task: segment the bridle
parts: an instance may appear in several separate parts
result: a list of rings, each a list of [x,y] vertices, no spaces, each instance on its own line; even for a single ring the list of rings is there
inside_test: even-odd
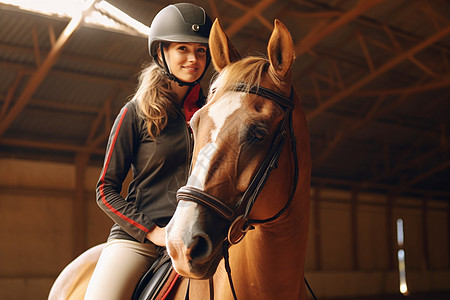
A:
[[[184,186],[179,189],[177,193],[177,201],[181,200],[195,202],[212,210],[230,223],[227,240],[231,244],[236,244],[241,240],[252,224],[263,224],[274,220],[281,216],[289,206],[295,193],[298,177],[298,161],[296,149],[296,141],[292,124],[292,110],[294,106],[292,99],[293,95],[293,89],[289,98],[288,98],[270,89],[259,86],[249,86],[243,83],[235,85],[233,91],[246,92],[260,96],[273,101],[279,105],[284,111],[284,116],[278,127],[273,139],[272,144],[258,170],[242,197],[234,207],[231,207],[219,199],[203,191],[192,186]],[[263,220],[251,219],[248,218],[252,208],[259,194],[273,169],[277,167],[278,160],[287,134],[287,126],[289,126],[289,130],[294,161],[294,173],[290,196],[284,207],[272,217]],[[242,225],[241,231],[242,235],[237,237],[233,236],[234,231],[238,225]],[[238,213],[244,211],[243,215]]]
[[[233,91],[246,92],[271,100],[280,106],[284,112],[284,116],[277,129],[271,146],[253,179],[240,200],[234,207],[231,207],[219,199],[203,191],[192,186],[184,186],[179,189],[177,193],[177,201],[181,200],[195,202],[212,210],[230,223],[228,234],[223,243],[223,254],[230,284],[234,298],[237,299],[231,276],[228,249],[230,245],[235,244],[242,240],[248,230],[253,229],[253,224],[261,224],[273,221],[280,217],[288,208],[292,202],[297,186],[299,174],[299,169],[296,140],[293,130],[292,117],[292,111],[294,107],[293,98],[294,92],[292,86],[290,97],[288,98],[279,93],[264,87],[242,83],[238,83],[233,89]],[[255,202],[259,194],[267,180],[272,170],[277,167],[278,162],[286,137],[288,130],[290,135],[291,149],[294,161],[294,175],[292,179],[291,189],[289,197],[283,208],[271,217],[261,220],[248,218]],[[245,213],[240,214],[241,210]]]

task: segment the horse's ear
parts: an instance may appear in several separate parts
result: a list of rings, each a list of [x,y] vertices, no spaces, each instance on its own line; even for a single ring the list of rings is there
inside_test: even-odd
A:
[[[282,78],[286,76],[295,58],[295,51],[293,41],[291,36],[288,30],[282,22],[275,18],[274,25],[274,29],[270,38],[267,49],[270,63],[272,71],[279,77]]]
[[[229,64],[240,59],[241,57],[221,27],[217,18],[213,24],[210,34],[209,39],[209,48],[210,46],[211,59],[216,70],[219,72],[225,67]]]

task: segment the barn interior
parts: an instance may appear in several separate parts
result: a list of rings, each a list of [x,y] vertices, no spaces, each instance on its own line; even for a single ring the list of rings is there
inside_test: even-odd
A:
[[[258,53],[264,55],[275,19],[281,20],[291,33],[295,47],[296,60],[292,70],[294,86],[305,108],[310,133],[312,165],[310,228],[305,273],[318,299],[395,299],[406,296],[412,299],[449,299],[450,288],[450,2],[445,0],[209,0],[189,2],[202,6],[213,19],[218,18],[228,36],[242,55]],[[151,0],[109,0],[75,1],[40,1],[0,0],[0,223],[0,299],[46,299],[52,283],[64,267],[83,251],[106,240],[112,222],[95,204],[95,187],[102,165],[110,129],[118,112],[134,93],[140,69],[151,61],[147,46],[147,30],[155,14],[173,1]],[[207,90],[215,71],[210,67],[202,87]]]

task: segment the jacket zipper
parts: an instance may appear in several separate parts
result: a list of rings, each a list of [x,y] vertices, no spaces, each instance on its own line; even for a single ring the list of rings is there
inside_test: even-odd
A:
[[[184,122],[185,136],[185,140],[187,144],[186,162],[185,173],[185,181],[187,182],[188,179],[190,174],[191,160],[191,156],[193,140],[193,135],[189,125],[188,124],[185,117],[183,113],[177,109],[176,108],[177,113],[181,116]]]
[[[186,122],[186,131],[184,132],[187,132],[187,144],[188,142],[187,152],[186,173],[186,177],[185,179],[187,183],[188,178],[189,178],[192,160],[192,153],[193,139],[193,135],[189,125]]]

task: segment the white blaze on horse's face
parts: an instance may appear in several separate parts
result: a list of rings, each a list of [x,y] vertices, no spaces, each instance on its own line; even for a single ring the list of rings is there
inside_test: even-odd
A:
[[[199,189],[204,190],[205,186],[205,182],[211,165],[212,160],[218,148],[220,136],[219,135],[225,124],[228,117],[229,117],[242,106],[243,99],[246,95],[244,93],[228,92],[223,96],[227,101],[218,101],[208,107],[208,116],[213,121],[214,127],[210,133],[210,142],[206,144],[203,148],[199,150],[198,156],[191,174],[186,185],[194,186]]]

